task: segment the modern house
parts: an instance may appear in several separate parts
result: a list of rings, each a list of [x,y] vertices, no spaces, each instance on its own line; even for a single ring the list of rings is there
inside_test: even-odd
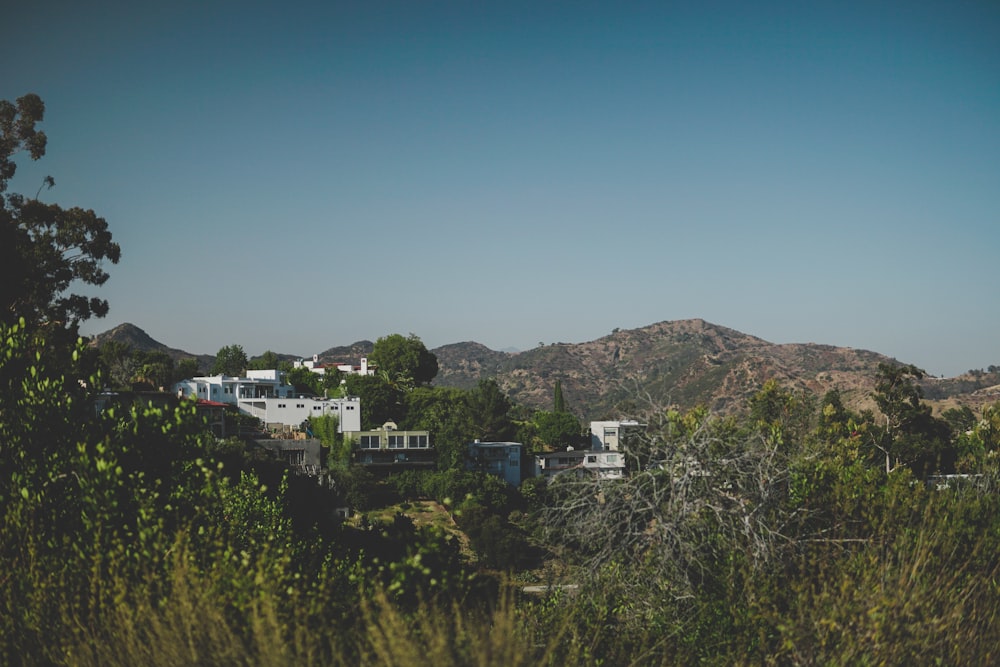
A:
[[[535,476],[542,476],[548,479],[564,474],[571,474],[581,477],[594,475],[599,479],[621,479],[624,475],[625,466],[623,454],[613,451],[576,450],[569,449],[566,451],[552,452],[536,455],[535,460]]]
[[[399,431],[394,422],[387,422],[379,430],[343,432],[343,437],[352,441],[353,456],[355,461],[373,472],[386,474],[407,469],[433,469],[436,464],[436,454],[431,444],[428,431]]]
[[[172,389],[179,398],[185,396],[234,406],[244,413],[261,420],[269,428],[281,430],[287,426],[297,426],[310,417],[333,415],[338,418],[338,432],[359,430],[361,422],[359,397],[350,397],[333,399],[297,396],[293,385],[285,383],[285,372],[276,370],[249,370],[246,377],[213,376],[197,377],[176,383]]]
[[[375,374],[375,367],[368,364],[368,360],[365,356],[360,359],[360,365],[355,365],[348,363],[327,363],[323,364],[318,361],[318,355],[313,355],[312,360],[301,360],[293,362],[294,368],[303,367],[319,375],[325,375],[328,370],[335,370],[347,374],[364,375],[369,376]]]
[[[477,440],[467,445],[466,469],[480,471],[502,478],[509,484],[515,487],[519,486],[522,480],[521,465],[523,444],[514,442],[482,442]]]
[[[612,451],[619,452],[625,450],[625,436],[630,430],[634,431],[646,425],[634,420],[625,420],[621,421],[590,421],[591,441],[591,450],[596,451]]]

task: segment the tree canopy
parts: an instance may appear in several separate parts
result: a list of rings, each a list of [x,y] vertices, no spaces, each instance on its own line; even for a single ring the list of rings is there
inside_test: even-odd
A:
[[[56,181],[48,175],[33,197],[7,192],[9,183],[16,171],[15,155],[24,151],[33,161],[45,156],[47,137],[35,127],[44,119],[45,105],[36,94],[28,94],[17,99],[16,104],[0,99],[0,265],[4,266],[6,277],[0,286],[0,321],[12,323],[22,316],[31,326],[48,325],[67,329],[75,334],[80,322],[107,314],[109,307],[107,300],[68,292],[73,283],[96,286],[103,285],[110,276],[102,269],[105,261],[115,264],[120,260],[120,248],[112,239],[107,222],[92,211],[76,207],[65,209],[58,205],[42,203],[38,198],[43,188],[52,188]]]
[[[233,344],[222,347],[217,354],[210,372],[213,375],[241,376],[248,367],[248,361],[247,356],[242,347],[237,344]]]
[[[418,387],[428,385],[438,373],[438,362],[436,356],[427,349],[419,337],[411,333],[407,338],[398,333],[379,338],[374,345],[368,360],[393,381],[408,380]]]

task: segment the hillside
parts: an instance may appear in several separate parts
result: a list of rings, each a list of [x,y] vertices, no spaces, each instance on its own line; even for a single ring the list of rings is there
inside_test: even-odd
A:
[[[170,347],[152,338],[142,329],[132,323],[125,323],[90,338],[88,345],[92,347],[100,347],[111,341],[122,343],[138,351],[147,352],[157,351],[166,353],[175,363],[183,359],[192,358],[196,360],[200,368],[207,369],[214,363],[215,355],[194,354]]]
[[[673,406],[683,410],[702,404],[719,413],[735,413],[745,408],[746,400],[771,378],[796,390],[807,390],[819,396],[831,389],[840,389],[845,403],[855,408],[873,407],[870,397],[878,364],[896,360],[876,352],[818,344],[777,344],[699,319],[662,322],[631,330],[618,330],[597,340],[574,344],[556,343],[517,353],[497,351],[472,341],[449,344],[431,350],[438,358],[439,372],[434,385],[470,389],[482,378],[494,378],[516,403],[530,408],[551,409],[555,381],[560,379],[567,408],[584,419],[618,418],[643,414],[651,407]],[[970,372],[955,378],[927,378],[923,383],[926,397],[938,410],[962,404],[974,408],[1000,400],[1000,369],[991,366],[989,371]],[[163,350],[175,359],[194,357],[207,369],[215,358],[210,355],[193,355],[157,342],[135,325],[125,324],[92,338],[92,346],[114,339],[142,350]],[[372,341],[362,340],[346,346],[331,347],[318,355],[321,362],[355,363],[372,352]]]

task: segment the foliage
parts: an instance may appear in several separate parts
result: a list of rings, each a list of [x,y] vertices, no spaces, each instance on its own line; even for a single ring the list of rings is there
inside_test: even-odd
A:
[[[436,356],[428,350],[417,336],[411,333],[407,338],[398,333],[382,337],[375,342],[368,360],[389,378],[394,381],[399,380],[412,383],[417,386],[427,386],[438,373],[438,364]]]
[[[556,380],[555,382],[553,394],[553,412],[558,413],[565,412],[565,400],[564,398],[561,380]]]
[[[16,171],[15,155],[23,151],[34,161],[45,155],[47,137],[35,127],[43,120],[45,108],[41,99],[34,93],[17,98],[16,104],[0,99],[0,265],[4,266],[6,277],[0,290],[0,322],[10,325],[22,318],[31,326],[46,325],[67,329],[74,338],[79,323],[93,317],[102,317],[108,313],[107,300],[67,292],[74,284],[100,286],[110,277],[102,268],[105,261],[115,264],[120,260],[120,247],[114,243],[106,221],[92,211],[76,207],[67,209],[16,193],[5,193]],[[54,187],[54,179],[46,177],[42,186]]]
[[[554,449],[565,449],[571,446],[575,448],[581,446],[585,441],[581,434],[581,426],[579,420],[571,414],[566,412],[557,412],[537,411],[533,419],[538,439],[548,447]]]
[[[391,421],[399,423],[405,419],[405,406],[403,402],[403,393],[377,376],[347,375],[345,389],[348,395],[359,397],[362,407],[362,430],[372,430],[380,428],[384,423]]]
[[[286,382],[294,386],[296,393],[304,395],[308,394],[320,396],[324,395],[323,382],[323,378],[306,367],[300,366],[287,371]]]
[[[245,371],[248,367],[248,361],[247,356],[242,347],[237,344],[223,346],[218,352],[210,370],[210,375],[222,375],[234,377],[239,377],[243,376]]]
[[[250,359],[247,365],[247,369],[256,370],[279,370],[288,371],[292,370],[292,366],[289,362],[281,360],[276,353],[270,350],[266,350],[262,355]]]
[[[516,431],[516,426],[510,416],[512,405],[510,400],[493,379],[483,379],[466,396],[466,403],[470,419],[471,439],[478,439],[482,441],[511,441]]]
[[[919,476],[935,470],[951,473],[954,469],[956,454],[951,446],[950,429],[947,423],[932,416],[931,407],[922,402],[923,393],[918,382],[923,376],[923,372],[911,365],[903,365],[879,364],[873,397],[885,419],[884,427],[873,431],[870,441],[874,449],[884,457],[886,472],[890,471],[901,465],[910,466]]]
[[[342,468],[350,464],[352,448],[352,443],[338,432],[339,420],[336,415],[325,415],[309,417],[312,432],[328,450],[327,463],[328,468]]]

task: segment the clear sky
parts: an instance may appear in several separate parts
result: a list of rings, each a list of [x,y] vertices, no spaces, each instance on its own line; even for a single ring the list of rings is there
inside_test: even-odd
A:
[[[619,328],[697,317],[778,343],[811,342],[876,350],[943,376],[1000,362],[1000,2],[919,2],[420,2],[96,2],[20,2],[3,10],[0,32],[0,99],[36,92],[45,100],[49,154],[37,165],[23,161],[11,190],[34,193],[46,173],[57,181],[46,200],[91,208],[107,219],[124,255],[99,293],[111,302],[111,314],[84,327],[91,334],[131,321],[168,346],[205,354],[235,342],[253,356],[267,350],[308,356],[334,346],[393,333],[416,333],[430,347],[472,339],[496,349],[593,340]]]

